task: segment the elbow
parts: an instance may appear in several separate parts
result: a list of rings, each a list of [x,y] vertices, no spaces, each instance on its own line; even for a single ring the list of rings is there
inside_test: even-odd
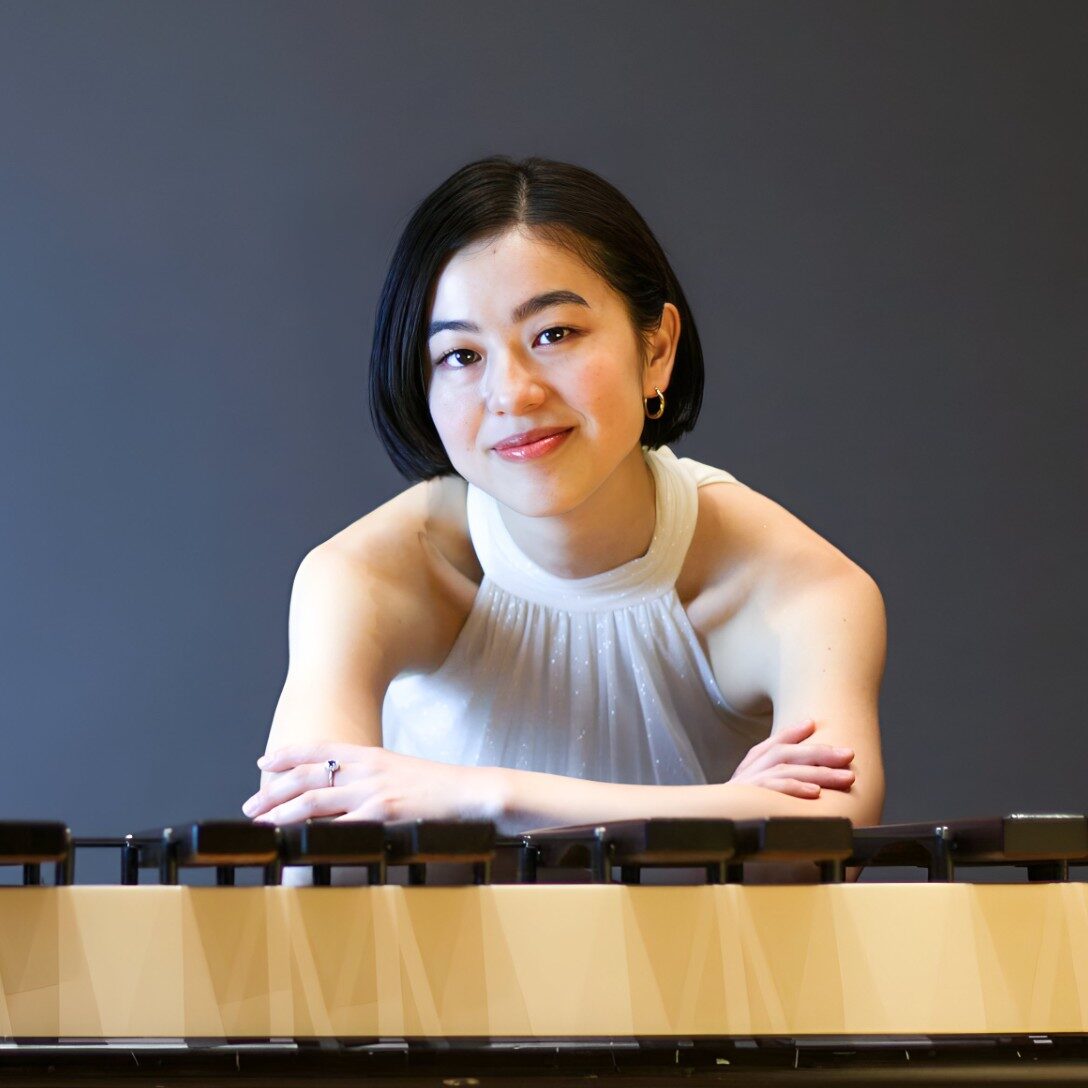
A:
[[[808,807],[807,814],[815,816],[844,817],[849,819],[854,827],[872,826],[881,822],[884,802],[884,791],[882,783],[879,788],[869,787],[863,790],[854,785],[849,792],[825,789],[817,799],[805,803]]]
[[[865,753],[861,760],[856,760],[851,767],[856,777],[847,790],[824,788],[819,797],[809,803],[820,808],[819,815],[830,815],[848,817],[855,827],[878,825],[882,820],[886,791],[884,770],[882,760],[878,753]]]

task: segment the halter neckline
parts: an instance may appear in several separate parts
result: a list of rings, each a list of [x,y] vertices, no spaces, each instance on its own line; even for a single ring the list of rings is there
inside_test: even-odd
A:
[[[643,451],[655,483],[655,525],[650,545],[644,554],[608,570],[587,577],[565,578],[547,571],[523,553],[513,539],[502,518],[500,505],[494,497],[469,483],[467,495],[468,527],[485,578],[516,597],[568,611],[604,611],[642,603],[673,590],[693,534],[698,501],[696,484],[668,447]]]

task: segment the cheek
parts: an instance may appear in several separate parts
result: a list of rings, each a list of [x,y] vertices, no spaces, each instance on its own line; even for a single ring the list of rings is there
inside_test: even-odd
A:
[[[448,383],[432,383],[428,401],[431,416],[439,435],[448,453],[472,446],[479,421],[478,406],[475,410],[457,389],[450,388]]]
[[[616,367],[606,368],[602,367],[599,372],[585,374],[586,380],[580,382],[576,395],[590,416],[609,429],[634,430],[637,435],[642,433],[643,403],[637,377],[617,372]]]

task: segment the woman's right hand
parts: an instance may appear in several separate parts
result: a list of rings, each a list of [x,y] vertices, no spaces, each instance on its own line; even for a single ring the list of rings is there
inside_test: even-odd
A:
[[[815,720],[809,720],[781,730],[751,748],[734,772],[731,782],[760,786],[803,799],[816,799],[823,788],[849,790],[855,774],[848,768],[854,757],[853,749],[822,744],[801,743],[816,729]]]

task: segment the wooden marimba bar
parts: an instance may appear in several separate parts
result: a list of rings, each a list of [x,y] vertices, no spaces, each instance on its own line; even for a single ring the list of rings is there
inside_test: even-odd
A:
[[[1012,815],[1001,818],[857,828],[838,819],[644,820],[539,830],[504,839],[487,823],[313,821],[278,828],[246,821],[201,821],[109,838],[78,838],[60,823],[0,823],[0,866],[22,867],[22,885],[0,887],[0,1081],[57,1083],[48,1068],[85,1083],[198,1077],[209,1084],[368,1077],[420,1084],[618,1081],[650,1084],[730,1079],[766,1085],[784,1077],[816,1083],[1088,1083],[1088,884],[1077,878],[1088,864],[1088,819],[1079,815]],[[78,885],[77,854],[106,849],[118,851],[119,885]],[[761,865],[809,862],[817,884],[745,884]],[[848,867],[915,867],[921,879],[898,883],[843,882]],[[963,878],[979,865],[1025,869],[1027,880],[977,884]],[[313,887],[283,886],[287,866],[309,866]],[[649,885],[644,874],[678,868],[688,884]],[[183,882],[196,868],[215,871],[215,888]],[[333,871],[354,869],[358,886],[334,886]],[[236,885],[242,868],[253,870],[260,884]],[[54,884],[42,884],[42,867],[52,865]]]

